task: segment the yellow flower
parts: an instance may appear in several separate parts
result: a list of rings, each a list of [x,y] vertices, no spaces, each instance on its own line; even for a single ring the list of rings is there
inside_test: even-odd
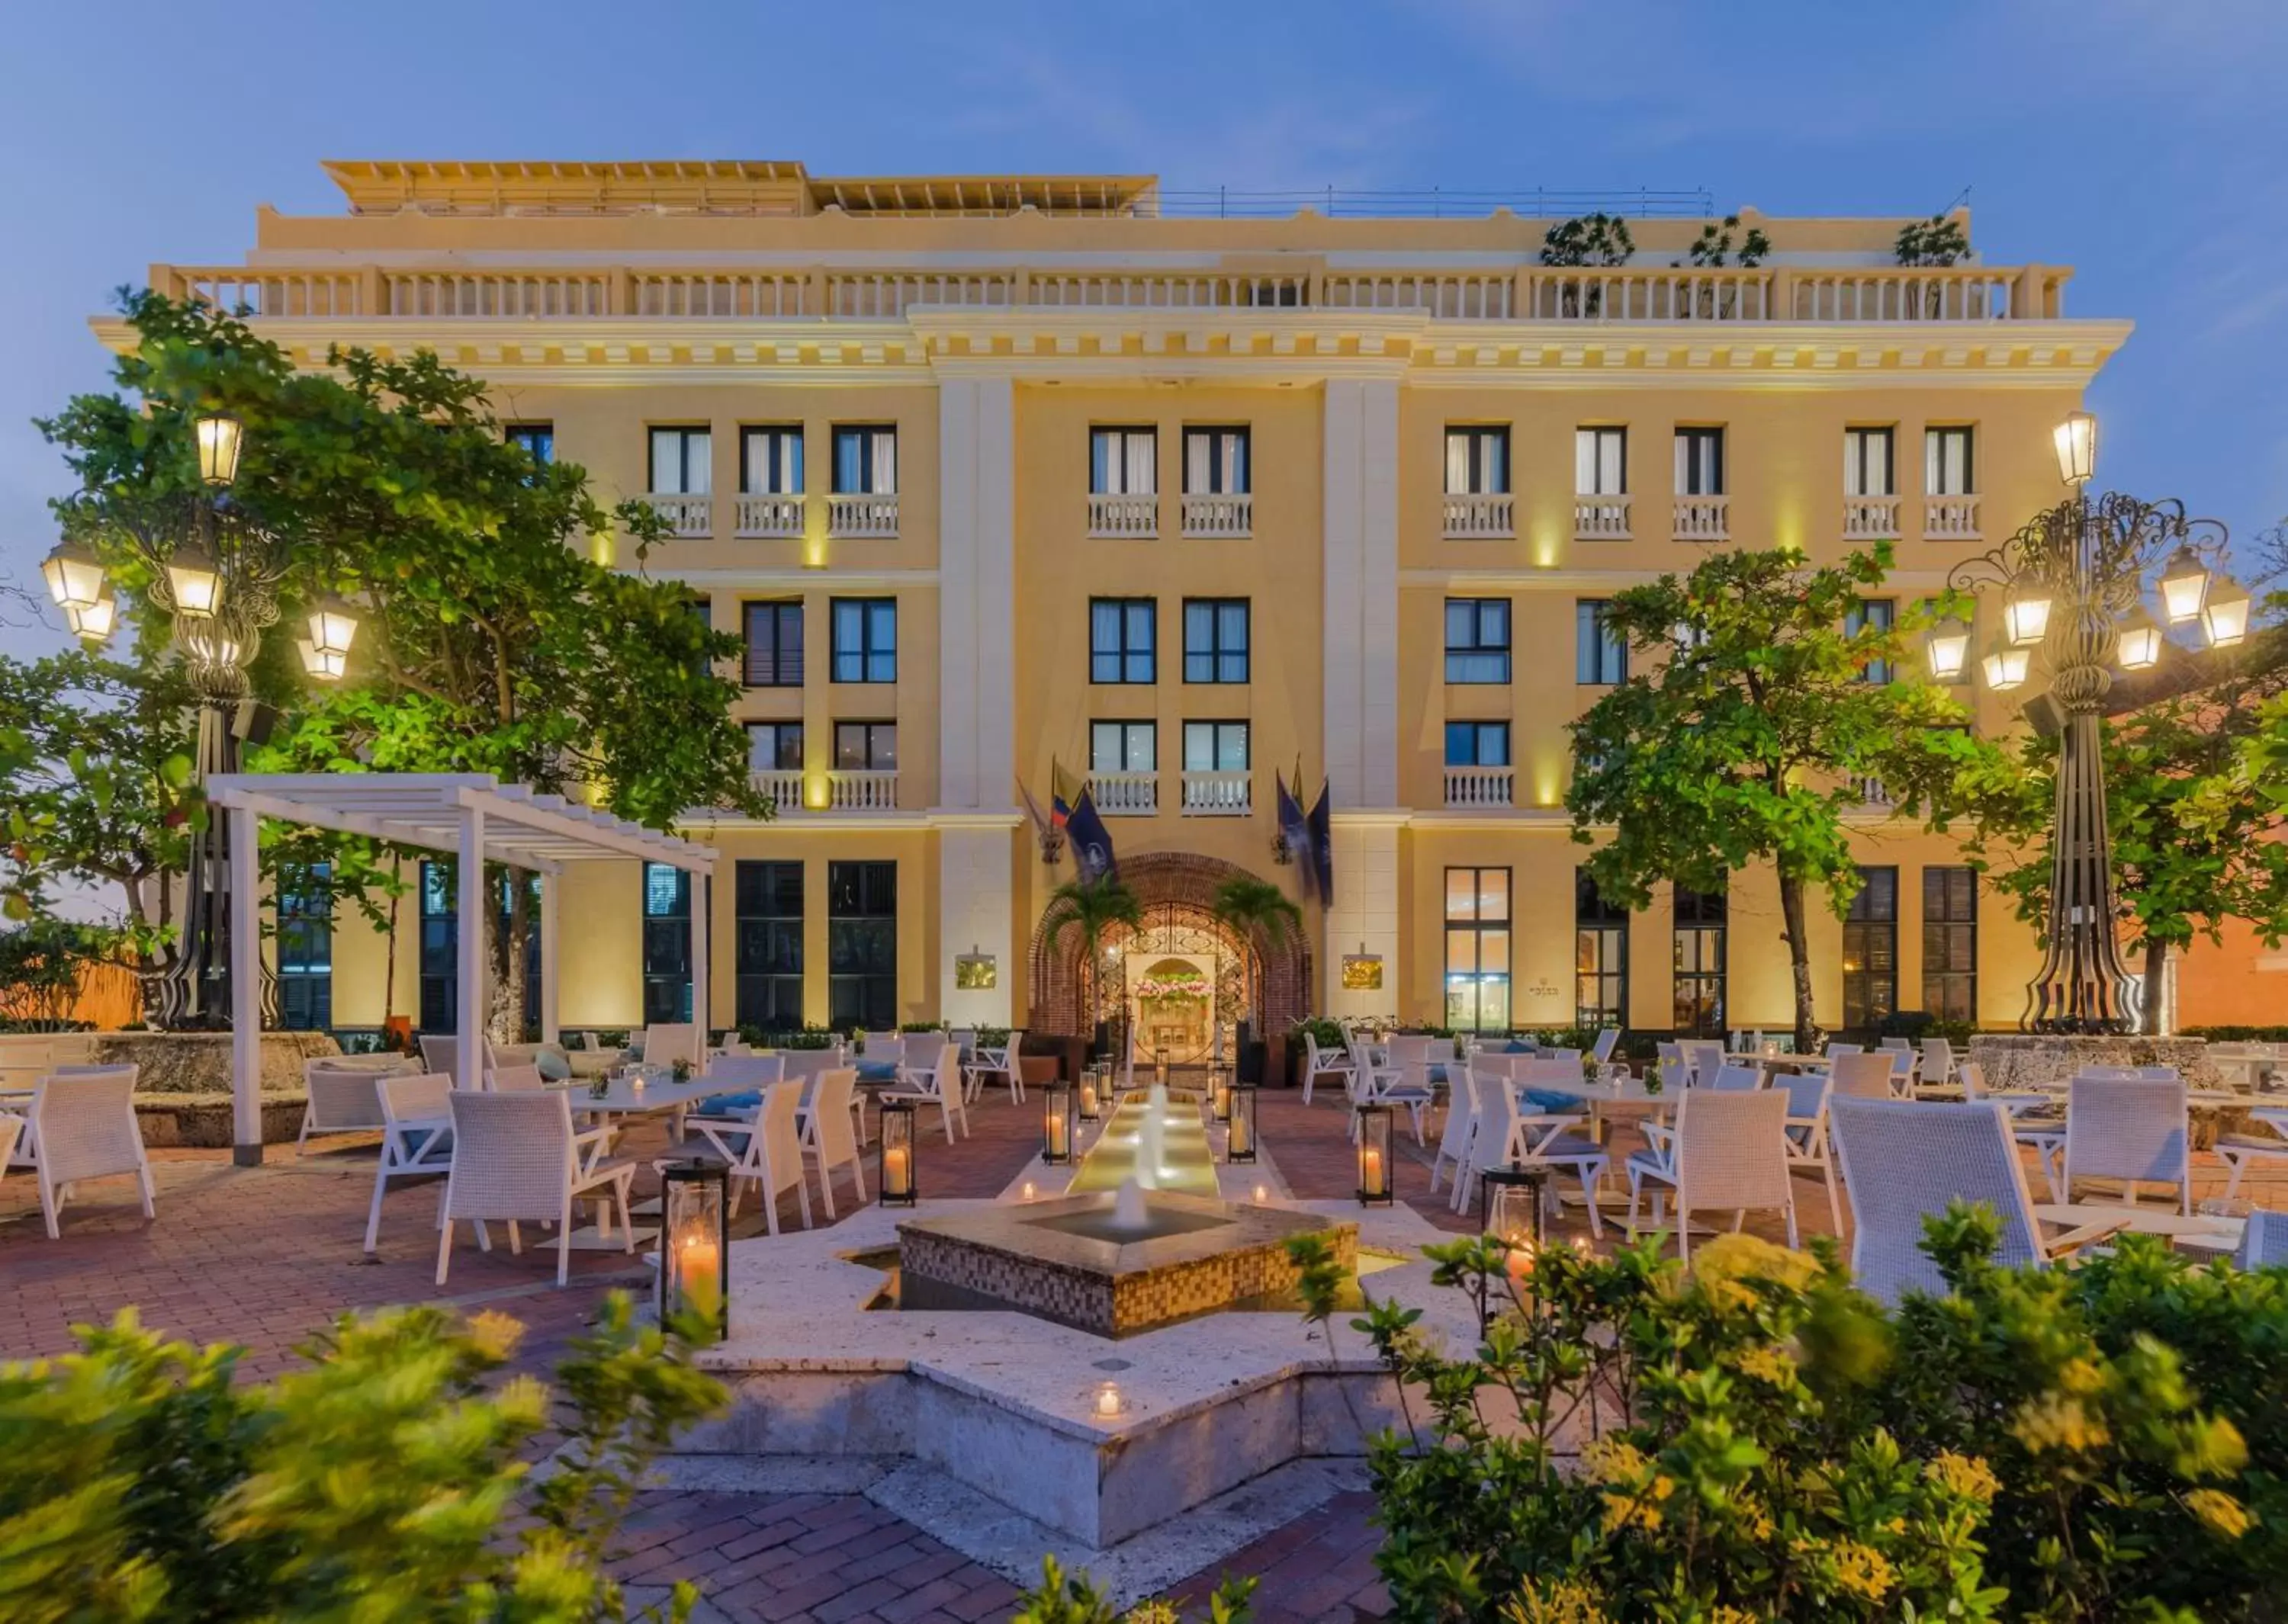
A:
[[[1879,1602],[1895,1583],[1892,1566],[1881,1553],[1863,1544],[1847,1540],[1839,1542],[1833,1549],[1838,1584],[1846,1591],[1871,1602]]]
[[[1606,1624],[1607,1618],[1596,1593],[1585,1586],[1571,1580],[1560,1580],[1545,1588],[1531,1584],[1505,1608],[1505,1616],[1513,1624]]]
[[[1743,1374],[1775,1386],[1784,1386],[1791,1382],[1795,1375],[1796,1367],[1791,1358],[1776,1348],[1760,1345],[1749,1349],[1737,1358],[1737,1367]]]
[[[2214,1533],[2228,1540],[2240,1538],[2254,1521],[2245,1509],[2233,1497],[2220,1491],[2204,1488],[2190,1492],[2185,1497],[2186,1507]]]
[[[512,1356],[525,1330],[520,1321],[496,1311],[485,1310],[473,1316],[468,1322],[467,1330],[471,1343],[482,1356],[491,1360],[504,1360]]]
[[[1926,1476],[1957,1494],[1986,1503],[1999,1491],[1999,1482],[1983,1458],[1966,1457],[1949,1450],[1939,1454],[1925,1467]]]
[[[1764,1279],[1799,1290],[1809,1284],[1820,1271],[1817,1259],[1808,1253],[1793,1251],[1745,1232],[1720,1235],[1701,1247],[1692,1257],[1695,1278],[1704,1286],[1732,1279]]]
[[[2096,1392],[2103,1384],[2103,1374],[2092,1361],[2085,1358],[2075,1358],[2060,1369],[2056,1383],[2065,1392],[2078,1396],[2085,1396]]]
[[[2038,1454],[2047,1451],[2085,1452],[2109,1443],[2109,1432],[2102,1420],[2092,1415],[2078,1399],[2049,1393],[2023,1405],[2012,1426],[2012,1432],[2029,1451]]]
[[[1752,1496],[1744,1495],[1736,1501],[1736,1514],[1752,1538],[1760,1541],[1769,1540],[1776,1531],[1776,1525],[1763,1504]]]
[[[496,1399],[497,1407],[505,1417],[526,1425],[537,1426],[546,1420],[550,1391],[544,1383],[529,1375],[519,1375],[512,1378],[501,1387]]]
[[[1592,1481],[1601,1484],[1633,1484],[1641,1477],[1647,1465],[1646,1458],[1637,1447],[1617,1436],[1609,1436],[1590,1441],[1580,1453],[1584,1472]]]

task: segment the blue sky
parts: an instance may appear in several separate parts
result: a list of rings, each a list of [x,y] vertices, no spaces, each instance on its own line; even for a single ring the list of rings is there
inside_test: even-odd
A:
[[[322,157],[798,158],[817,172],[1156,171],[1173,188],[1707,188],[1721,210],[1748,202],[1772,213],[1930,213],[1969,188],[1976,242],[1992,262],[2073,265],[2070,312],[2133,317],[2139,331],[2091,395],[2106,424],[2101,483],[2180,496],[2244,535],[2288,516],[2288,123],[2277,75],[2288,54],[2288,6],[2278,0],[1995,0],[1990,4],[1639,4],[1627,0],[1075,4],[713,4],[474,1],[206,8],[120,1],[17,8],[0,110],[0,295],[12,319],[0,384],[0,574],[34,582],[62,470],[27,420],[105,377],[83,319],[153,261],[230,262],[250,244],[256,206],[331,213],[339,198],[317,168]]]

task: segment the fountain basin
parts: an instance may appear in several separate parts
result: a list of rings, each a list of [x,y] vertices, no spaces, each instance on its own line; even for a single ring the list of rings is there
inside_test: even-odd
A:
[[[901,1310],[997,1310],[1019,1311],[1109,1339],[1132,1335],[1294,1287],[1298,1271],[1286,1256],[1285,1242],[1296,1234],[1323,1233],[1346,1272],[1355,1269],[1357,1226],[1313,1213],[1224,1202],[1157,1190],[1146,1196],[1143,1229],[1129,1231],[1116,1224],[1112,1194],[1080,1195],[899,1224]]]

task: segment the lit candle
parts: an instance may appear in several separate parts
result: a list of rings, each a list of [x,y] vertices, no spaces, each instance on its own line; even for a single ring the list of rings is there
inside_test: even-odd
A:
[[[1061,1159],[1069,1153],[1068,1124],[1061,1115],[1050,1119],[1048,1137],[1051,1157]]]
[[[678,1283],[687,1299],[703,1299],[711,1302],[718,1293],[720,1252],[715,1239],[703,1233],[690,1233],[680,1238],[678,1247]]]
[[[885,1181],[895,1191],[903,1191],[910,1183],[910,1147],[903,1145],[885,1146],[884,1154]]]
[[[1364,1151],[1362,1162],[1365,1186],[1371,1192],[1379,1192],[1384,1187],[1382,1156],[1379,1149],[1369,1145]]]
[[[1021,1198],[1023,1201],[1029,1202],[1035,1199],[1036,1193],[1036,1187],[1034,1183],[1029,1180],[1024,1183],[1021,1188]]]
[[[1259,1183],[1253,1187],[1252,1198],[1255,1203],[1263,1204],[1267,1201],[1268,1194],[1267,1186]]]
[[[1116,1418],[1122,1411],[1122,1399],[1116,1383],[1108,1381],[1100,1384],[1096,1391],[1094,1401],[1094,1414],[1100,1418]]]

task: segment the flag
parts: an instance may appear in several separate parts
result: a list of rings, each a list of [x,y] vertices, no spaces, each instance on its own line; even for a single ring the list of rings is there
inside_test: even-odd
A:
[[[1331,783],[1323,783],[1322,792],[1307,816],[1309,836],[1307,848],[1323,903],[1331,907],[1333,900],[1331,818]]]
[[[1045,812],[1020,779],[1017,785],[1041,848],[1044,861],[1053,864],[1062,844],[1062,834]]]
[[[1275,771],[1277,829],[1291,859],[1300,863],[1300,886],[1306,901],[1312,896],[1315,883],[1315,865],[1312,858],[1312,839],[1304,808],[1286,782]]]
[[[1084,783],[1064,769],[1053,756],[1052,764],[1052,796],[1051,815],[1053,826],[1061,830],[1066,828],[1070,816],[1084,791]]]
[[[1110,836],[1096,811],[1091,795],[1084,787],[1078,793],[1066,824],[1076,858],[1080,880],[1085,883],[1116,876],[1116,865]]]

